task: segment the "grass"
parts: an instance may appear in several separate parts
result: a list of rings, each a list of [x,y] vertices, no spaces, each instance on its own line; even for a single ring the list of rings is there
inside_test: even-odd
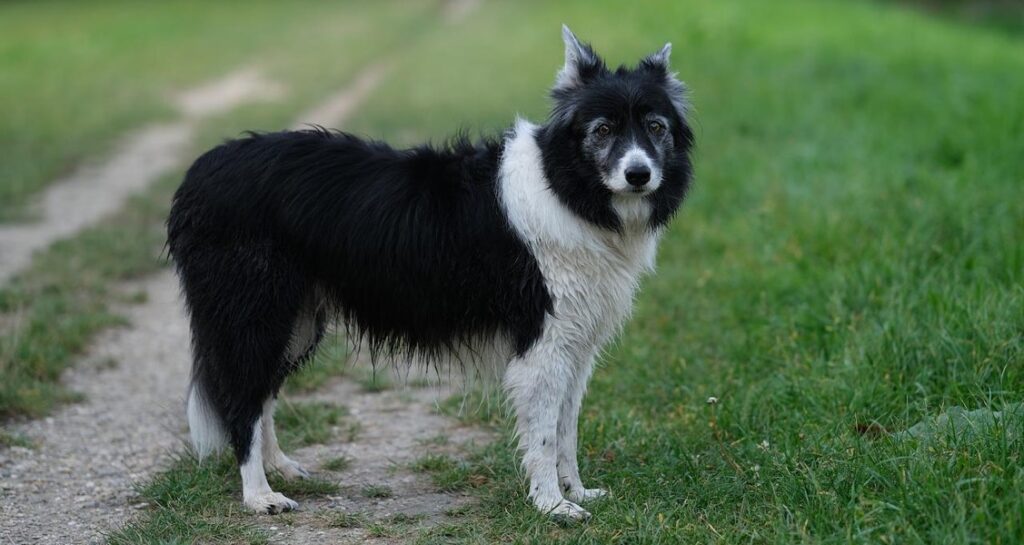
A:
[[[352,459],[346,456],[333,458],[323,463],[322,467],[328,471],[341,472],[347,471],[351,467]]]
[[[508,408],[500,391],[491,388],[472,389],[460,394],[453,395],[440,402],[437,407],[439,413],[456,419],[465,424],[491,426],[501,426],[510,416]]]
[[[368,498],[383,499],[393,497],[393,492],[389,486],[383,485],[366,485],[361,489],[362,495]]]
[[[925,447],[866,430],[901,430],[952,406],[998,409],[1021,400],[1024,372],[1024,201],[1020,197],[1024,159],[1024,61],[1019,38],[876,3],[787,0],[769,3],[740,0],[710,4],[693,1],[646,3],[487,4],[462,31],[436,37],[403,59],[397,73],[369,102],[354,125],[398,140],[447,134],[464,124],[500,131],[517,111],[537,119],[547,108],[541,96],[559,60],[558,23],[565,21],[617,64],[656,49],[657,39],[674,41],[673,64],[692,88],[698,143],[696,188],[661,246],[658,274],[646,281],[630,323],[595,378],[582,415],[581,469],[588,483],[609,488],[614,497],[591,507],[595,517],[584,527],[557,528],[528,505],[510,434],[478,454],[472,469],[488,477],[478,512],[445,526],[451,542],[590,543],[1016,543],[1024,540],[1022,438],[999,428],[982,438],[950,434],[940,446]]]
[[[360,513],[339,512],[330,514],[327,520],[327,526],[334,528],[357,528],[365,526],[368,522],[368,518],[364,515]]]
[[[470,466],[447,455],[439,454],[428,454],[416,461],[412,466],[413,470],[430,474],[434,485],[439,491],[446,492],[460,491],[475,486],[480,486],[486,482],[486,478],[481,475],[472,473]]]
[[[899,1],[928,11],[959,20],[981,25],[1019,36],[1024,35],[1024,5],[1015,0],[899,0]]]
[[[378,369],[374,368],[372,369],[365,369],[358,380],[359,385],[364,392],[371,393],[379,393],[387,390],[392,387],[392,382],[390,377],[386,368]]]
[[[279,432],[279,440],[283,450],[288,451],[307,445],[327,443],[333,436],[334,429],[342,423],[342,418],[348,414],[347,410],[336,405],[322,402],[291,402],[283,400],[278,404],[275,414],[275,423]]]
[[[21,435],[0,430],[0,447],[12,447],[33,448],[34,446],[33,442],[27,438]]]
[[[184,543],[267,543],[267,534],[250,522],[254,515],[245,511],[238,496],[241,489],[239,474],[233,457],[226,454],[199,462],[191,455],[181,455],[172,466],[155,479],[141,486],[139,490],[140,499],[150,504],[143,514],[123,527],[106,537],[109,545]],[[286,481],[271,475],[271,486],[293,498],[306,498],[338,493],[337,484],[317,479]]]

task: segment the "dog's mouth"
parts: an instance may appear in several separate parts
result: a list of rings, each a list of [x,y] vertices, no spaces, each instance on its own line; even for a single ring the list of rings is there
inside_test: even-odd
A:
[[[616,192],[620,195],[629,196],[642,197],[648,195],[653,192],[650,188],[644,187],[628,187],[630,188],[625,188]]]

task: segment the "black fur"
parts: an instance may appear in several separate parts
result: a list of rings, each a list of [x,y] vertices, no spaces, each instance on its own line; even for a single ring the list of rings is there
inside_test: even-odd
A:
[[[265,399],[275,394],[288,371],[300,362],[284,360],[296,319],[325,299],[346,323],[354,324],[373,352],[414,352],[429,358],[477,338],[504,335],[521,354],[540,336],[544,317],[552,305],[535,259],[508,226],[498,202],[495,176],[502,148],[493,141],[474,147],[462,139],[443,149],[424,147],[403,151],[341,133],[312,130],[258,135],[225,143],[200,157],[190,169],[175,196],[168,225],[169,249],[179,272],[191,316],[195,361],[192,377],[223,420],[240,463],[245,463],[252,429]],[[322,331],[324,316],[320,308],[317,328]]]

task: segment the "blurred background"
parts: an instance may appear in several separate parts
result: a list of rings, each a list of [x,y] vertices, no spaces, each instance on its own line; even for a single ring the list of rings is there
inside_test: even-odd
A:
[[[1024,4],[1016,0],[823,0],[481,1],[171,2],[0,2],[0,416],[6,423],[0,444],[22,445],[22,426],[82,398],[59,379],[101,332],[130,322],[120,308],[145,303],[148,295],[133,284],[165,270],[163,224],[170,197],[192,157],[221,140],[252,130],[277,130],[314,122],[402,145],[442,140],[460,129],[472,135],[498,135],[518,115],[542,122],[548,107],[546,92],[562,62],[561,23],[566,23],[613,66],[630,63],[672,41],[672,66],[689,88],[696,134],[696,186],[661,246],[658,274],[644,283],[633,320],[596,375],[581,426],[583,474],[614,492],[585,529],[551,527],[523,503],[506,425],[483,412],[500,437],[457,468],[488,483],[464,486],[480,505],[424,539],[473,542],[1018,543],[1024,540],[1024,474],[1019,419],[1001,417],[974,434],[950,424],[926,440],[898,434],[956,408],[1011,415],[1021,401],[1024,371]],[[342,360],[336,348],[322,359]]]

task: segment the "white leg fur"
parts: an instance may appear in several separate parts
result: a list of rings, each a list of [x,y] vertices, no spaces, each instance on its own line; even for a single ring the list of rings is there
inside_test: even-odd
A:
[[[558,424],[558,437],[557,444],[558,450],[557,467],[561,489],[566,499],[578,503],[600,498],[606,495],[605,491],[597,488],[588,489],[583,486],[579,473],[577,454],[578,421],[580,408],[594,365],[595,355],[586,357],[575,370],[572,383],[566,391],[561,405]]]
[[[296,509],[298,504],[279,493],[274,492],[270,487],[265,474],[263,463],[263,426],[261,417],[255,422],[248,457],[240,469],[243,487],[243,501],[248,508],[258,513],[265,514],[275,514]]]
[[[522,463],[528,478],[530,489],[529,496],[539,510],[557,516],[580,519],[589,517],[589,513],[575,503],[565,499],[560,491],[557,470],[558,444],[558,420],[563,398],[572,383],[574,362],[568,350],[554,342],[549,328],[543,337],[526,355],[511,362],[505,376],[505,386],[515,409],[520,448],[523,453]]]
[[[263,464],[266,471],[276,471],[287,479],[307,478],[311,475],[297,462],[285,455],[279,446],[274,423],[274,412],[277,400],[271,396],[264,404],[262,419],[263,444],[262,449]]]

